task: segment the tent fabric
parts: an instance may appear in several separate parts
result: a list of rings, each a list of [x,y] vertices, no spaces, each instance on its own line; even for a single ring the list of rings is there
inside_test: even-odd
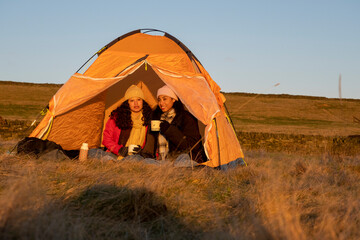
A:
[[[105,94],[103,93],[90,99],[86,104],[82,104],[72,109],[65,114],[61,114],[55,117],[48,138],[52,141],[60,144],[65,150],[76,149],[80,149],[83,142],[87,142],[90,148],[97,148],[101,143],[101,137],[98,133],[102,131],[105,106]]]
[[[203,139],[203,144],[209,160],[203,164],[212,167],[222,166],[238,159],[243,159],[244,156],[232,126],[229,122],[224,107],[225,98],[220,92],[220,88],[197,59],[183,49],[171,39],[165,36],[155,36],[139,32],[128,36],[113,44],[108,48],[100,52],[97,58],[83,74],[75,73],[58,91],[49,102],[49,111],[30,136],[50,140],[59,144],[66,150],[79,149],[83,142],[88,142],[91,149],[101,146],[102,132],[111,112],[122,102],[126,89],[133,84],[139,86],[143,91],[147,102],[153,109],[156,105],[156,91],[166,83],[177,95],[188,111],[198,119]]]
[[[168,71],[152,65],[155,72],[163,81],[167,85],[174,91],[181,101],[196,118],[206,125],[210,123],[213,115],[219,110],[216,100],[209,87],[204,77],[200,75],[191,76],[181,75]]]

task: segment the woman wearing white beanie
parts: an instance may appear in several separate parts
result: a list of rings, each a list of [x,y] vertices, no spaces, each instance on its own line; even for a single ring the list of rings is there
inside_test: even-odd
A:
[[[183,105],[174,91],[166,85],[157,90],[158,107],[153,111],[152,120],[161,120],[160,128],[160,132],[152,132],[153,140],[151,141],[149,137],[145,147],[140,154],[145,157],[155,157],[159,159],[163,159],[176,158],[179,154],[190,153],[190,149],[192,148],[191,153],[192,159],[198,163],[206,161],[206,157],[200,140],[201,136],[199,132],[198,123],[197,119],[184,109]]]

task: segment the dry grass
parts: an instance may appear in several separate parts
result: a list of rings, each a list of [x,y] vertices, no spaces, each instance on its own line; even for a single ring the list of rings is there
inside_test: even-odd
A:
[[[296,96],[266,95],[261,95],[256,98],[252,95],[248,94],[232,93],[234,94],[225,94],[227,101],[226,103],[228,107],[235,126],[237,131],[246,132],[261,132],[274,133],[315,135],[330,136],[340,136],[360,134],[360,124],[355,122],[353,117],[360,116],[360,100],[349,99],[341,102],[337,99]],[[243,104],[251,99],[253,100],[242,107]]]
[[[0,239],[290,239],[360,239],[360,203],[357,196],[360,191],[360,159],[358,141],[349,145],[347,141],[332,136],[339,136],[360,134],[360,124],[352,122],[353,115],[359,117],[360,100],[343,100],[341,104],[335,99],[288,96],[259,96],[241,109],[240,105],[255,96],[250,94],[226,94],[227,104],[242,143],[248,165],[225,172],[206,168],[193,170],[174,168],[170,166],[156,166],[127,162],[119,164],[90,161],[83,163],[75,161],[50,161],[7,155],[6,151],[17,142],[13,137],[20,137],[15,130],[4,140],[0,139]],[[17,84],[0,82],[0,115],[5,119],[17,119],[32,120],[47,103],[60,86],[56,85]]]
[[[357,194],[360,190],[360,157],[334,157],[329,154],[315,155],[303,155],[279,153],[270,153],[260,150],[247,152],[248,167],[237,168],[226,172],[209,169],[198,169],[194,171],[164,166],[143,165],[139,163],[124,162],[120,164],[91,161],[82,164],[76,161],[53,162],[5,155],[0,156],[0,235],[4,239],[122,239],[216,239],[359,239],[360,218],[359,214],[360,206]]]
[[[57,84],[36,84],[26,83],[4,82],[0,81],[0,116],[7,119],[29,120],[33,120],[37,115],[48,103],[52,97],[57,91],[61,85]]]

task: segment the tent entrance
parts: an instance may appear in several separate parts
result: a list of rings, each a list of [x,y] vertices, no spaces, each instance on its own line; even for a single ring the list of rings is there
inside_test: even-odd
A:
[[[101,133],[101,140],[103,131],[112,111],[116,109],[124,100],[124,96],[127,89],[132,85],[136,85],[141,88],[143,92],[145,97],[145,101],[149,104],[152,109],[156,109],[157,103],[156,96],[157,90],[165,84],[153,70],[150,66],[145,67],[145,64],[135,72],[112,86],[105,91],[105,113],[103,121],[103,127]]]
[[[149,65],[148,67],[144,64],[135,72],[112,86],[105,91],[105,97],[106,95],[105,104],[105,113],[102,127],[101,136],[101,142],[102,140],[103,132],[105,128],[106,123],[108,120],[112,111],[116,109],[124,100],[124,96],[127,89],[132,85],[136,85],[141,88],[144,94],[146,101],[154,111],[157,105],[157,100],[156,95],[158,89],[165,85],[165,84]],[[204,135],[205,125],[198,120],[199,129],[202,136]]]

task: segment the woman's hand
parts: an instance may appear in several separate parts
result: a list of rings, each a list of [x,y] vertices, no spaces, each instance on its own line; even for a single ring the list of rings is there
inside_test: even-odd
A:
[[[141,150],[141,149],[140,145],[136,145],[138,146],[134,147],[132,152],[134,153],[132,154],[138,154]]]
[[[120,156],[124,157],[128,155],[128,147],[121,147],[119,150],[118,155],[122,155]]]

